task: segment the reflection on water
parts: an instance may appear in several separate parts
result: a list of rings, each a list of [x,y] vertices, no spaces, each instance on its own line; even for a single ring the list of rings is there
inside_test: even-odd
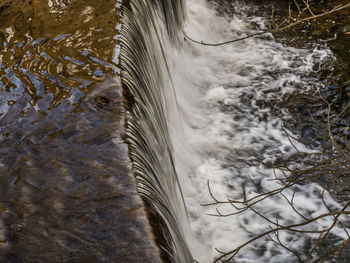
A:
[[[35,8],[20,1],[8,1],[2,3],[0,11],[0,21],[1,29],[0,36],[1,86],[6,87],[3,94],[10,100],[16,101],[24,91],[30,96],[30,103],[33,107],[42,99],[50,94],[50,108],[56,107],[61,101],[79,91],[86,95],[96,82],[104,80],[106,75],[118,72],[114,59],[114,52],[116,29],[118,19],[116,10],[112,1],[76,1],[72,4],[68,1],[39,1],[35,4]],[[47,109],[39,109],[45,113]]]
[[[119,23],[118,10],[120,3],[106,0],[81,1],[63,0],[18,1],[2,0],[0,4],[0,190],[0,262],[136,262],[142,259],[151,262],[157,262],[154,245],[149,240],[149,230],[146,224],[141,200],[137,196],[134,179],[130,174],[126,148],[121,139],[123,123],[121,112],[122,97],[119,84],[109,79],[119,74],[116,50]]]

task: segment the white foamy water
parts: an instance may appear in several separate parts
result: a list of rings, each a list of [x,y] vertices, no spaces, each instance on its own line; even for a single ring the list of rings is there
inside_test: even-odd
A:
[[[217,214],[216,207],[224,214],[235,212],[234,207],[204,206],[200,205],[212,202],[207,186],[208,180],[216,198],[220,200],[235,199],[242,200],[242,184],[246,187],[247,199],[260,193],[249,177],[265,192],[281,187],[274,180],[273,170],[264,167],[261,162],[273,162],[280,158],[287,158],[296,152],[283,131],[282,122],[292,118],[289,113],[278,105],[288,93],[302,93],[314,87],[316,80],[310,77],[314,64],[332,55],[326,48],[310,50],[287,47],[275,41],[271,35],[267,35],[223,46],[213,47],[203,46],[186,41],[180,49],[167,44],[165,50],[175,88],[180,117],[174,112],[169,118],[172,140],[174,146],[176,167],[184,195],[193,234],[188,236],[194,258],[200,262],[209,262],[219,255],[215,248],[225,251],[231,250],[253,237],[269,229],[270,224],[250,210],[240,214],[228,217],[215,217],[207,214]],[[253,24],[258,25],[260,30],[265,28],[263,19],[258,17],[248,17],[242,14],[220,17],[215,13],[215,9],[203,0],[187,0],[187,23],[184,30],[192,38],[206,42],[215,43],[237,38],[255,32],[252,28]],[[296,257],[286,250],[262,238],[246,247],[234,258],[234,262],[297,262]],[[277,215],[280,225],[301,222],[302,218],[296,214],[281,196],[276,195],[257,204],[253,207],[274,222]],[[327,212],[319,197],[322,188],[315,184],[311,184],[294,188],[297,192],[294,202],[296,208],[310,218]],[[280,239],[292,249],[298,250],[302,249],[308,236],[317,238],[313,235],[281,232]],[[322,229],[330,225],[330,220],[321,220],[312,225],[311,229]],[[293,142],[301,151],[310,152],[316,150],[297,142]],[[325,197],[331,207],[340,207],[330,196]],[[284,191],[285,196],[291,198],[293,190]],[[341,236],[342,232],[334,227],[334,234]]]

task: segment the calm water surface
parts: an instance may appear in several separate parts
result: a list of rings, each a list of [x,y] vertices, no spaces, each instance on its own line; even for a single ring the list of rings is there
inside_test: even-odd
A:
[[[118,54],[119,4],[116,0],[73,1],[68,0],[12,1],[0,1],[0,180],[0,262],[136,262],[141,261],[158,262],[153,242],[149,242],[149,230],[146,224],[142,203],[136,192],[135,181],[129,171],[130,166],[126,147],[122,141],[122,96],[119,82]]]

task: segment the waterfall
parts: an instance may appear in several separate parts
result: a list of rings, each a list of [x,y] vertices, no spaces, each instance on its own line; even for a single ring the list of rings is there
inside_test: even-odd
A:
[[[296,152],[295,145],[303,152],[312,153],[321,149],[295,141],[291,142],[285,135],[286,129],[282,126],[294,118],[282,104],[292,94],[302,94],[322,85],[317,78],[318,64],[332,57],[331,53],[326,47],[310,49],[298,49],[278,43],[271,34],[253,38],[221,47],[209,47],[196,44],[184,40],[183,30],[194,39],[212,43],[222,42],[267,30],[265,19],[251,14],[254,7],[237,0],[223,6],[221,0],[153,0],[133,0],[124,6],[122,19],[121,56],[122,82],[128,93],[129,103],[126,115],[127,122],[126,135],[134,173],[138,182],[138,190],[144,199],[160,217],[162,242],[158,242],[167,261],[180,263],[193,262],[193,258],[200,262],[209,262],[221,255],[215,248],[221,251],[229,251],[270,227],[269,222],[256,215],[256,210],[273,220],[278,216],[279,223],[300,222],[300,218],[286,202],[286,198],[292,198],[296,192],[294,204],[303,214],[315,217],[326,211],[319,198],[322,187],[312,183],[303,188],[298,186],[284,191],[284,196],[274,196],[265,199],[254,206],[255,210],[227,217],[213,217],[208,214],[217,214],[216,206],[201,206],[213,201],[208,191],[207,182],[211,184],[213,194],[220,200],[242,199],[242,185],[244,185],[247,196],[252,197],[262,191],[269,192],[278,187],[273,171],[262,164],[292,158]],[[244,247],[232,262],[273,263],[296,262],[295,255],[275,244],[259,239],[250,246]],[[302,251],[315,236],[311,234],[284,233],[281,237],[293,250]],[[312,224],[313,229],[320,230],[328,224],[329,219]],[[341,207],[332,197],[327,195],[325,200],[335,208]],[[230,205],[220,208],[221,213],[230,214],[234,208]],[[334,228],[333,235],[342,238],[338,228]],[[299,135],[289,131],[294,139]],[[301,164],[291,162],[295,167]]]
[[[182,26],[184,12],[182,0],[157,1],[135,0],[124,7],[122,22],[123,26],[121,44],[121,60],[123,84],[131,94],[134,101],[127,112],[127,140],[133,165],[133,170],[138,182],[138,191],[144,199],[161,218],[164,223],[161,232],[166,245],[161,246],[162,251],[167,254],[166,258],[172,262],[193,262],[185,238],[185,233],[189,227],[182,194],[174,164],[172,153],[172,147],[167,120],[176,110],[176,104],[173,87],[163,49],[163,34],[157,19],[161,18],[166,26],[168,34],[172,39],[176,39],[179,31]]]

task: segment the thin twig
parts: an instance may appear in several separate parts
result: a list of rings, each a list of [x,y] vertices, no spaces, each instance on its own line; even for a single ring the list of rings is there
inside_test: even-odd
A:
[[[270,33],[270,34],[277,33],[281,32],[307,21],[320,18],[334,13],[345,9],[350,7],[350,2],[349,4],[343,5],[338,6],[329,11],[316,15],[312,15],[312,16],[297,20],[298,21],[289,24],[283,27],[274,29],[275,30],[264,31],[248,35],[244,37],[239,38],[223,42],[215,43],[208,43],[203,41],[199,41],[192,38],[186,34],[184,30],[182,30],[183,33],[186,38],[192,42],[205,46],[219,46],[234,43],[240,41],[257,36]]]

